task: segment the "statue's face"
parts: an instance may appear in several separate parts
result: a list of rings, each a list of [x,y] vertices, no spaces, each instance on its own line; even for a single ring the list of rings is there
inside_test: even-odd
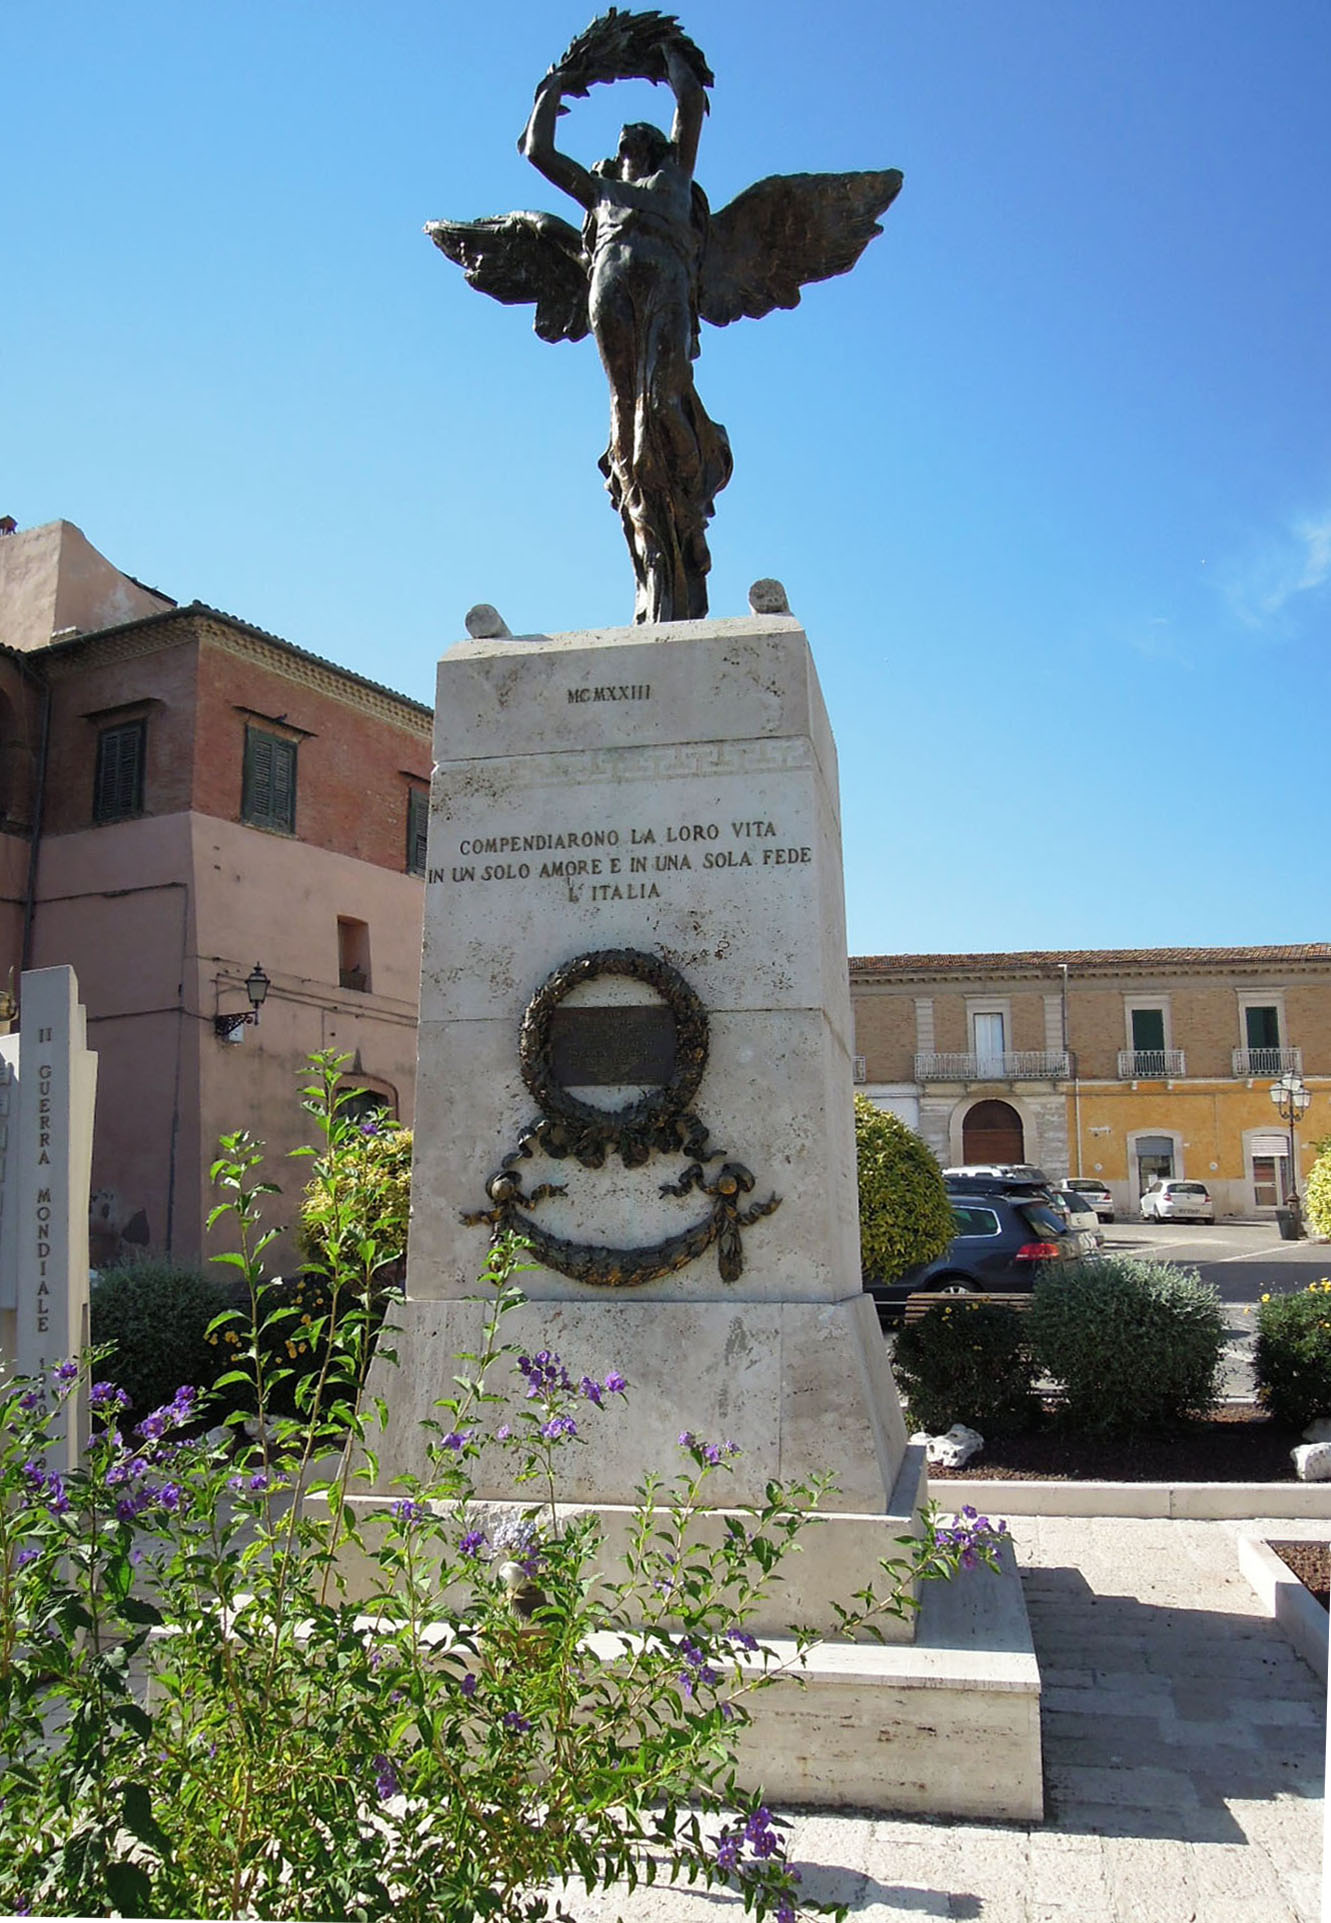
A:
[[[656,172],[669,149],[669,141],[658,129],[648,123],[634,123],[622,127],[617,156],[622,179],[631,180],[640,179]]]

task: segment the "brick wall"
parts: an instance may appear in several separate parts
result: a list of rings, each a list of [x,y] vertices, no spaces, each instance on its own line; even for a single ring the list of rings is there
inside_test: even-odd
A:
[[[422,715],[417,726],[363,709],[280,669],[222,645],[204,629],[199,672],[199,732],[193,787],[195,809],[227,820],[240,821],[246,723],[261,728],[269,718],[277,734],[298,730],[296,836],[303,842],[401,873],[406,869],[408,795],[413,786],[428,785],[431,763],[429,718]]]

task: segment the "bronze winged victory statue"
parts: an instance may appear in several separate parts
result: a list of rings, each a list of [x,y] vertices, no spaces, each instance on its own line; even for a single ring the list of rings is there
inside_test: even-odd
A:
[[[468,222],[434,221],[425,230],[475,287],[506,304],[535,303],[537,336],[549,342],[594,335],[610,387],[610,437],[600,465],[625,530],[637,581],[635,620],[656,623],[706,615],[707,523],[733,468],[728,436],[702,407],[693,379],[701,319],[718,326],[798,305],[802,285],[848,271],[880,228],[876,218],[892,203],[903,181],[898,170],[768,177],[750,187],[714,217],[693,173],[712,75],[700,51],[670,15],[610,9],[579,36],[541,82],[519,148],[541,173],[584,208],[581,231],[552,214],[523,212]],[[634,77],[668,84],[677,102],[670,137],[646,122],[623,127],[616,155],[587,168],[558,150],[554,133],[567,96],[586,97],[592,84]]]

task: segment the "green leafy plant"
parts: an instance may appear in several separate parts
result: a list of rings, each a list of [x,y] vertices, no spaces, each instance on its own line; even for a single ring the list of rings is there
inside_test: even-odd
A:
[[[102,1272],[90,1291],[90,1331],[92,1343],[110,1348],[104,1374],[126,1394],[133,1408],[146,1412],[168,1401],[179,1384],[206,1381],[216,1372],[216,1355],[206,1336],[212,1322],[232,1299],[222,1279],[159,1261],[145,1260]]]
[[[888,1284],[944,1252],[956,1232],[953,1214],[938,1164],[926,1145],[898,1117],[880,1110],[863,1095],[855,1095],[855,1119],[862,1270],[866,1278]]]
[[[1129,1433],[1170,1427],[1212,1408],[1217,1400],[1221,1358],[1227,1334],[1219,1294],[1193,1271],[1119,1255],[1086,1262],[1061,1264],[1039,1276],[1026,1322],[1035,1364],[1061,1385],[1065,1395],[1064,1418],[1068,1425],[1095,1433]]]
[[[892,1367],[914,1425],[937,1435],[960,1421],[988,1436],[1017,1433],[1032,1427],[1040,1415],[1040,1405],[1034,1393],[1033,1368],[1022,1317],[1010,1308],[960,1294],[950,1302],[933,1307],[920,1320],[902,1329],[896,1336]]]
[[[1301,1430],[1318,1416],[1331,1415],[1331,1279],[1322,1278],[1297,1291],[1263,1294],[1257,1309],[1254,1375],[1258,1399],[1275,1420]]]
[[[1331,1237],[1331,1138],[1323,1138],[1315,1143],[1316,1159],[1308,1175],[1304,1199],[1307,1221],[1317,1234]]]
[[[366,1282],[398,1267],[406,1253],[409,1216],[413,1132],[384,1114],[348,1121],[322,1155],[301,1201],[299,1243],[307,1265],[327,1267],[334,1241],[340,1265],[364,1269]],[[372,1238],[371,1268],[366,1268],[367,1254],[362,1245]],[[323,1074],[329,1058],[316,1057]]]
[[[358,1477],[374,1483],[373,1422],[361,1412],[375,1237],[336,1225],[327,1240],[328,1313],[306,1325],[264,1278],[262,1145],[236,1134],[213,1169],[238,1246],[228,1254],[249,1304],[218,1319],[235,1359],[217,1389],[238,1389],[262,1418],[250,1443],[236,1415],[232,1448],[196,1431],[206,1399],[188,1385],[130,1429],[123,1390],[92,1378],[93,1442],[73,1470],[51,1458],[66,1400],[81,1372],[71,1359],[44,1382],[0,1382],[0,1908],[36,1914],[396,1918],[411,1923],[550,1917],[550,1887],[573,1877],[590,1889],[667,1877],[737,1890],[747,1911],[792,1923],[800,1897],[778,1818],[736,1779],[735,1744],[755,1692],[775,1684],[783,1668],[749,1628],[828,1482],[769,1487],[758,1506],[728,1506],[720,1495],[735,1446],[682,1432],[676,1469],[643,1482],[622,1563],[608,1573],[596,1516],[558,1502],[562,1452],[595,1443],[631,1390],[620,1371],[580,1377],[553,1352],[517,1353],[503,1339],[503,1320],[520,1302],[512,1243],[494,1247],[481,1282],[486,1328],[426,1427],[428,1473],[399,1481],[392,1499],[354,1500]],[[972,1516],[943,1531],[932,1517],[882,1565],[882,1583],[837,1613],[841,1632],[870,1635],[913,1606],[912,1584],[993,1558],[994,1531]],[[531,1501],[477,1508],[472,1469],[482,1448],[507,1450]],[[344,1129],[330,1056],[309,1091],[334,1151]],[[319,1344],[317,1370],[280,1360],[293,1319]],[[495,1378],[512,1367],[527,1392],[503,1422]],[[342,1562],[354,1552],[370,1594],[349,1598]],[[276,1396],[289,1382],[297,1414],[275,1413]],[[701,1518],[721,1507],[724,1527],[706,1534]],[[796,1667],[815,1638],[796,1631]]]

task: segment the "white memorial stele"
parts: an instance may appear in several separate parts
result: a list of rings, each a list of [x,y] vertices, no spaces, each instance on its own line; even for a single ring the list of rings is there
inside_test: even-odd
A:
[[[558,1352],[576,1377],[619,1369],[631,1384],[627,1408],[587,1420],[590,1445],[562,1451],[560,1496],[598,1509],[612,1555],[643,1477],[678,1467],[680,1431],[739,1446],[717,1502],[760,1503],[769,1482],[834,1477],[808,1545],[757,1628],[772,1637],[797,1620],[832,1633],[835,1613],[917,1529],[928,1482],[922,1448],[909,1443],[873,1302],[861,1287],[853,1114],[852,1042],[835,750],[806,636],[789,612],[554,635],[473,634],[440,661],[428,862],[407,1300],[393,1310],[399,1366],[375,1363],[367,1389],[390,1403],[376,1488],[426,1467],[421,1426],[482,1334],[476,1282],[494,1221],[534,1235],[543,1260],[518,1278],[530,1301],[503,1324],[505,1341]],[[979,1748],[965,1625],[942,1625],[952,1664],[912,1640],[916,1619],[885,1625],[895,1649],[826,1644],[816,1710],[807,1695],[760,1719],[763,1779],[773,1795],[888,1805],[876,1713],[862,1708],[890,1655],[893,1687],[927,1686],[929,1726],[953,1754],[926,1789],[913,1788],[915,1709],[894,1707],[896,1806],[1027,1817],[1039,1810],[1038,1689],[1018,1591],[1000,1731]],[[475,1484],[482,1503],[530,1502],[498,1448],[482,1455]]]
[[[24,972],[20,982],[21,1032],[0,1037],[0,1352],[16,1374],[45,1377],[59,1362],[78,1357],[89,1341],[89,1278],[88,1223],[97,1058],[86,1046],[86,1018],[73,969],[63,966]],[[87,1405],[81,1392],[63,1404],[56,1419],[59,1430],[58,1467],[73,1467],[87,1439]]]

